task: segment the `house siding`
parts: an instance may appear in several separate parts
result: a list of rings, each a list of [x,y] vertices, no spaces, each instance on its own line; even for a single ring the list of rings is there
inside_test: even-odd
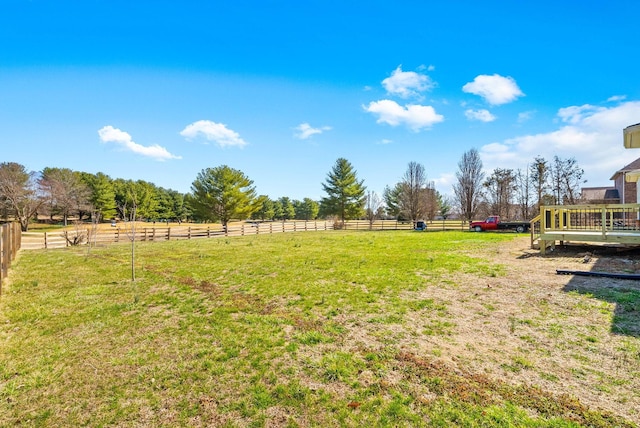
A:
[[[627,174],[632,172],[635,176],[640,169],[640,158],[639,158],[625,166],[621,169],[614,173],[611,179],[614,183],[614,187],[617,191],[619,196],[619,203],[626,204],[635,204],[640,203],[638,200],[637,185],[636,181],[626,181]],[[594,189],[602,189],[600,188],[585,188],[585,190]]]
[[[637,203],[637,192],[636,194],[637,183],[635,182],[625,182],[624,185],[624,203]]]
[[[614,177],[614,186],[618,191],[621,196],[620,203],[624,203],[626,204],[633,203],[637,203],[637,195],[636,190],[637,186],[636,182],[626,182],[625,180],[626,172],[618,172]]]

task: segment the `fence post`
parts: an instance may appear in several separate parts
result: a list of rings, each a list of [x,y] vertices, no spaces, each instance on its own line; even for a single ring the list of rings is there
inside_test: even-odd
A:
[[[17,252],[21,247],[21,229],[15,226],[13,226],[13,234],[15,239],[15,243],[13,255],[13,259],[16,256]]]
[[[171,227],[168,227],[167,230],[167,240],[169,241],[171,238]]]
[[[0,229],[0,296],[2,291],[2,283],[5,276],[5,247],[6,243],[4,237],[5,225],[3,224]]]
[[[2,293],[2,283],[8,274],[8,270],[11,263],[15,258],[21,246],[22,231],[18,223],[13,222],[0,225],[0,296]]]

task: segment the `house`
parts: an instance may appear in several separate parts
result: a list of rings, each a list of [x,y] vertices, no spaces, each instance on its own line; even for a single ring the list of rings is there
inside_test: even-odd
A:
[[[584,203],[589,204],[620,204],[620,199],[618,190],[614,187],[586,187],[581,189],[581,199]]]
[[[611,178],[614,182],[614,187],[618,192],[620,198],[619,203],[624,204],[633,204],[638,203],[638,197],[637,180],[640,173],[640,157],[615,173]]]
[[[586,187],[581,189],[581,194],[583,203],[590,204],[623,204],[638,203],[638,196],[637,179],[640,173],[640,158],[639,158],[615,172],[611,178],[614,182],[614,186],[598,187]]]
[[[597,242],[606,245],[627,245],[640,246],[640,157],[614,173],[611,178],[614,182],[614,187],[604,187],[582,188],[583,201],[589,205],[553,205],[540,207],[540,214],[531,221],[531,247],[538,246],[544,255],[547,247],[554,247],[556,242]],[[623,129],[623,141],[626,149],[640,149],[640,123]]]

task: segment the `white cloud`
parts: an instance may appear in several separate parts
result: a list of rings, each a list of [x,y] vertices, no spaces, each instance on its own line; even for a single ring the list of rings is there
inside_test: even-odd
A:
[[[529,121],[533,116],[536,112],[535,110],[531,110],[531,111],[522,112],[518,114],[518,123],[523,123]]]
[[[478,75],[473,81],[464,85],[462,89],[465,92],[477,95],[483,98],[487,102],[492,105],[499,105],[511,102],[524,95],[513,78],[509,77],[504,77],[497,74],[492,75]]]
[[[393,140],[387,139],[383,139],[379,141],[378,144],[385,145],[394,143],[393,142]]]
[[[438,189],[443,189],[443,193],[447,193],[452,185],[456,180],[456,175],[453,173],[441,173],[440,176],[432,180]]]
[[[480,148],[480,154],[486,169],[487,166],[497,165],[501,167],[505,167],[505,165],[513,165],[514,160],[517,160],[518,154],[512,151],[511,150],[509,145],[501,143],[490,143]]]
[[[495,116],[485,109],[475,110],[469,109],[465,111],[465,116],[470,120],[478,120],[484,122],[491,122],[496,120],[496,116]]]
[[[607,99],[608,102],[616,102],[625,100],[628,97],[625,95],[615,95],[617,96],[612,96]]]
[[[188,140],[193,140],[203,136],[208,141],[214,141],[221,147],[233,146],[244,147],[248,143],[242,139],[238,133],[230,129],[224,124],[206,120],[200,120],[186,126],[180,133],[180,134]]]
[[[403,98],[408,98],[412,96],[419,96],[420,92],[427,91],[433,88],[435,85],[429,76],[411,71],[407,72],[402,71],[401,66],[398,66],[396,70],[393,71],[390,77],[386,78],[381,82],[386,91],[391,95],[397,95]]]
[[[436,66],[432,65],[427,66],[423,64],[416,68],[420,71],[424,71],[425,70],[430,71],[434,71]]]
[[[444,120],[444,116],[436,113],[435,109],[431,106],[416,105],[410,104],[403,107],[398,104],[394,101],[386,99],[372,102],[367,106],[362,106],[366,111],[377,116],[377,123],[385,123],[394,126],[404,124],[414,131],[418,131],[430,128],[431,126]]]
[[[130,134],[119,129],[109,125],[110,126],[105,126],[98,131],[101,142],[106,143],[115,143],[121,146],[127,150],[160,161],[164,161],[170,159],[181,159],[181,157],[172,154],[165,149],[165,148],[158,145],[144,146],[134,142]]]
[[[564,108],[559,109],[558,113],[558,117],[564,122],[572,124],[576,124],[582,121],[584,117],[589,116],[595,113],[595,112],[605,110],[605,108],[586,104],[581,106],[572,106]]]
[[[613,173],[640,156],[640,150],[623,149],[622,131],[625,127],[637,122],[637,118],[640,117],[640,101],[623,103],[609,108],[591,105],[571,106],[559,109],[558,115],[560,126],[548,132],[528,135],[524,135],[485,145],[479,150],[486,170],[491,170],[497,167],[524,168],[538,155],[550,161],[556,155],[562,158],[575,158],[589,180],[588,186],[603,186],[612,184],[609,180]]]
[[[315,134],[320,134],[324,132],[333,129],[329,126],[326,126],[318,128],[311,127],[309,123],[303,123],[294,128],[299,132],[294,135],[298,138],[304,140],[309,138]]]

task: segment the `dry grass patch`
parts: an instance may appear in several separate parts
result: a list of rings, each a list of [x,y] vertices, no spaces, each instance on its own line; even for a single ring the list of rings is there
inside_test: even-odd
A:
[[[138,282],[128,282],[128,245],[97,249],[89,255],[76,249],[23,253],[15,266],[0,303],[0,425],[227,426],[527,426],[532,427],[633,426],[640,416],[640,340],[635,327],[640,297],[635,284],[555,275],[555,268],[577,267],[631,269],[640,259],[636,253],[592,254],[585,264],[583,250],[565,250],[542,258],[525,248],[529,239],[510,234],[379,232],[309,233],[199,241],[138,244]]]

